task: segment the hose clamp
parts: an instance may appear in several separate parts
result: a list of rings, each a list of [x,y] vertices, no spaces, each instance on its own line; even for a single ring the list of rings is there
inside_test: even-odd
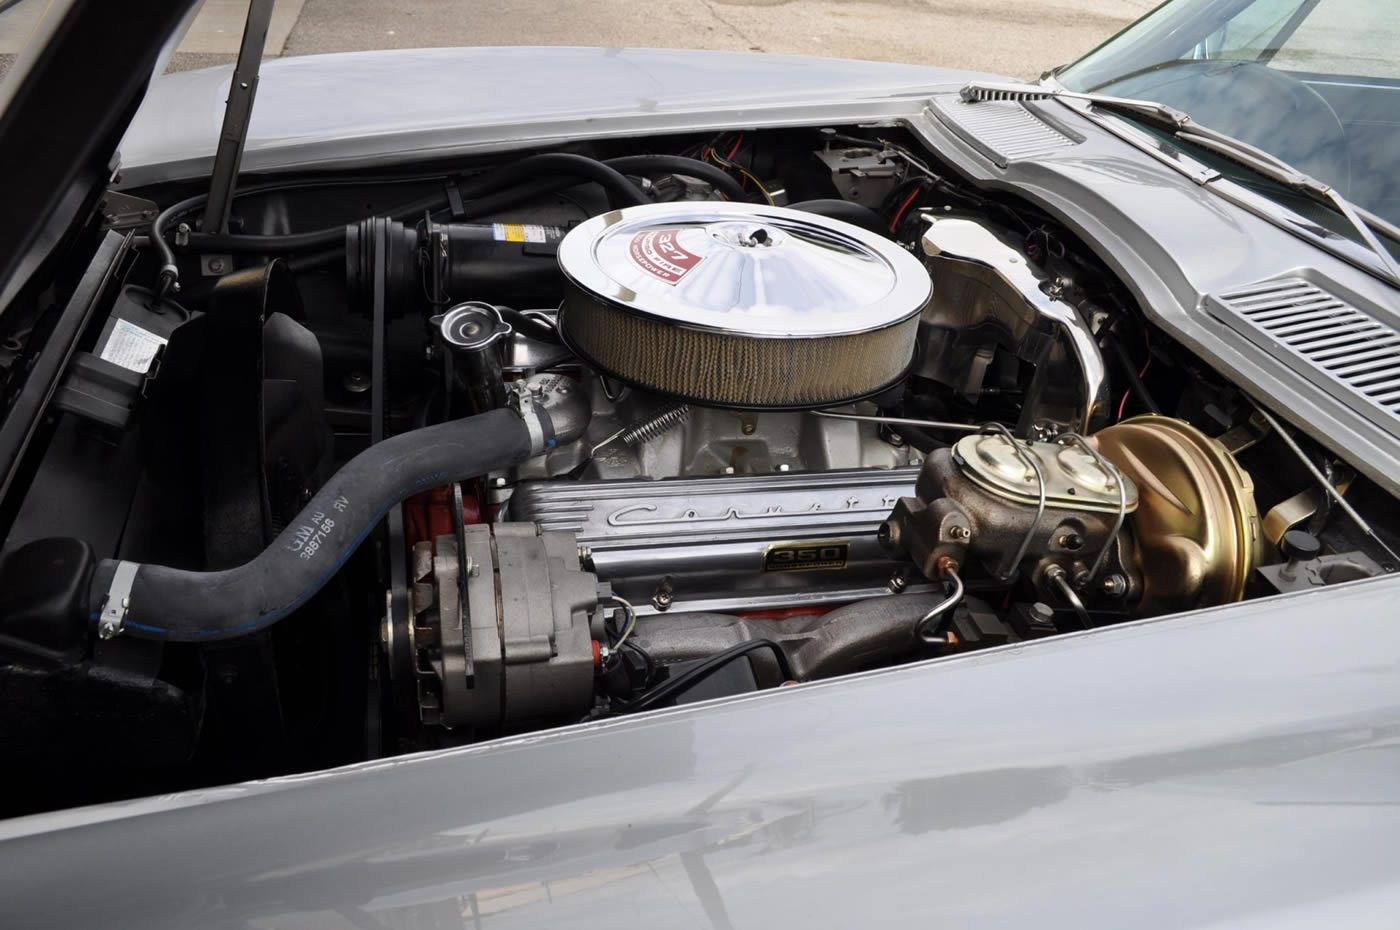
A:
[[[511,392],[508,403],[521,417],[526,427],[530,441],[530,456],[540,455],[553,445],[553,429],[547,412],[523,380],[517,380],[509,386]]]
[[[526,426],[530,438],[531,456],[542,454],[545,448],[545,439],[542,425],[532,397],[526,392],[521,392],[518,396],[518,411]]]
[[[107,640],[115,638],[120,633],[130,605],[130,595],[139,566],[139,562],[119,561],[102,605],[98,623],[98,634],[100,639]]]

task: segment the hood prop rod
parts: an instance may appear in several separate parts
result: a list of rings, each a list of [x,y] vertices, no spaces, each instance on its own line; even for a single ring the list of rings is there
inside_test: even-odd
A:
[[[232,76],[213,167],[209,191],[201,226],[203,232],[227,233],[234,194],[259,79],[259,70],[275,0],[250,0],[239,52]],[[204,276],[220,276],[233,270],[232,255],[200,254],[201,271]],[[178,281],[178,271],[168,267],[162,270],[162,293]]]

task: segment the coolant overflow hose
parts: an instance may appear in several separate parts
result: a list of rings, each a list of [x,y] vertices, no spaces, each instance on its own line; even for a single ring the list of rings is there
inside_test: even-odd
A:
[[[138,638],[188,642],[224,639],[257,631],[285,617],[317,593],[333,576],[393,505],[416,493],[513,465],[539,452],[553,441],[549,416],[534,407],[524,414],[502,409],[405,433],[382,441],[352,459],[333,476],[268,548],[245,565],[224,571],[202,572],[105,559],[95,571],[89,594],[91,617],[104,639],[122,632]]]

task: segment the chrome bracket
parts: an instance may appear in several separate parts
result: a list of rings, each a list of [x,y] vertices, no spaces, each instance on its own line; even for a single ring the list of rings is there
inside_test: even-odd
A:
[[[139,566],[138,562],[120,561],[113,576],[107,595],[104,599],[98,622],[98,634],[100,639],[107,640],[115,638],[120,633],[130,605],[130,595]]]

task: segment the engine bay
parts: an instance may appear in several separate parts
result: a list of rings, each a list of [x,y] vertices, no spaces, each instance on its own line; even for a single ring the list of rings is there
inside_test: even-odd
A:
[[[0,516],[0,733],[22,788],[7,798],[6,815],[287,773],[628,715],[1373,577],[1396,569],[1396,503],[1347,463],[1273,416],[1152,323],[1097,250],[1029,201],[968,184],[897,126],[759,130],[621,140],[446,164],[248,180],[239,185],[228,232],[200,227],[206,196],[195,183],[124,192],[99,208],[65,288],[27,295],[27,313],[5,314],[0,351],[11,418],[34,385],[37,358],[66,331],[72,339],[6,486]]]

